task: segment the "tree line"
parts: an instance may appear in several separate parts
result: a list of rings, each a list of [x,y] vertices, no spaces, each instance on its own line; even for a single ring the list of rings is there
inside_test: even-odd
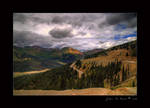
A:
[[[78,77],[78,73],[77,71],[70,68],[70,64],[65,65],[61,67],[55,68],[51,70],[44,73],[29,75],[22,76],[14,78],[14,89],[52,89],[57,90],[74,89],[78,89],[96,87],[105,87],[104,80],[106,80],[108,84],[110,84],[111,87],[114,86],[118,85],[121,81],[125,81],[127,78],[129,74],[129,68],[127,69],[125,69],[124,65],[121,69],[122,62],[117,60],[116,61],[108,63],[108,65],[104,66],[102,65],[96,66],[94,62],[92,63],[90,68],[84,73],[82,74],[81,78]],[[79,59],[76,63],[79,69],[80,66],[81,68],[81,62]],[[118,73],[122,70],[122,77],[120,77],[121,74]]]

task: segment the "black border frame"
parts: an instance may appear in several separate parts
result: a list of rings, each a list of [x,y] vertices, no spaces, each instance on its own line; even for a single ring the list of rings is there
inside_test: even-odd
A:
[[[143,83],[142,85],[143,80],[143,76],[141,73],[141,67],[142,63],[141,56],[144,56],[140,53],[142,53],[141,48],[140,50],[143,40],[142,34],[143,36],[142,28],[143,24],[142,23],[142,12],[138,10],[125,10],[118,11],[100,10],[94,10],[90,11],[85,9],[81,10],[75,10],[71,11],[63,10],[63,11],[58,9],[54,10],[47,10],[43,11],[39,10],[32,10],[34,11],[28,10],[13,10],[9,11],[9,13],[11,21],[10,29],[12,29],[12,33],[9,33],[12,38],[12,39],[10,42],[9,48],[10,54],[12,54],[13,36],[12,37],[13,31],[13,13],[31,13],[67,13],[65,12],[72,13],[112,13],[120,13],[131,12],[135,12],[139,15],[137,17],[138,21],[137,30],[138,28],[137,35],[137,45],[138,49],[137,64],[137,75],[138,81],[137,86],[137,96],[13,96],[13,91],[12,93],[13,87],[13,77],[12,79],[13,73],[12,71],[13,67],[12,60],[12,56],[9,56],[9,60],[11,60],[9,71],[10,83],[11,88],[9,90],[9,96],[11,99],[12,103],[19,104],[26,104],[24,103],[33,104],[55,104],[95,104],[100,104],[107,103],[105,104],[114,103],[129,103],[127,104],[134,103],[143,103],[143,99],[142,101],[143,95]],[[109,101],[106,101],[107,100]]]

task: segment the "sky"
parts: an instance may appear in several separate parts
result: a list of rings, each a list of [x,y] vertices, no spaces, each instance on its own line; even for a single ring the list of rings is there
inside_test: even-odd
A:
[[[137,39],[137,14],[135,13],[14,13],[13,16],[13,45],[22,47],[27,46],[40,46],[46,48],[56,48],[71,47],[78,50],[83,51],[102,48],[105,49]]]

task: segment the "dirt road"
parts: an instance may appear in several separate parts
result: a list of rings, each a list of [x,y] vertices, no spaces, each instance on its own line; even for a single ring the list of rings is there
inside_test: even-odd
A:
[[[78,95],[136,95],[136,89],[137,91],[136,87],[122,87],[124,88],[120,88],[113,90],[106,88],[91,88],[85,89],[75,90],[77,89],[69,90],[64,90],[60,91],[54,90],[14,90],[13,93],[15,95],[67,95],[71,96]]]
[[[38,73],[45,72],[51,69],[45,69],[43,70],[38,71],[34,71],[22,72],[15,72],[13,73],[13,77],[16,77],[28,74],[34,74]]]
[[[79,73],[79,77],[80,79],[83,72],[78,69],[74,66],[76,64],[74,63],[70,65],[70,68],[72,68],[78,72]]]

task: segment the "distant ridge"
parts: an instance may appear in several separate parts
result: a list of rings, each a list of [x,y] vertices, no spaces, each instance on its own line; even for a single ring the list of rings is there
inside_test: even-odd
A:
[[[43,48],[39,46],[29,46],[21,47],[13,46],[13,62],[14,66],[13,71],[16,72],[30,71],[35,70],[41,70],[47,68],[52,68],[56,67],[61,66],[64,64],[72,62],[80,58],[81,58],[82,54],[81,52],[72,48],[66,48],[62,49],[54,48]]]

